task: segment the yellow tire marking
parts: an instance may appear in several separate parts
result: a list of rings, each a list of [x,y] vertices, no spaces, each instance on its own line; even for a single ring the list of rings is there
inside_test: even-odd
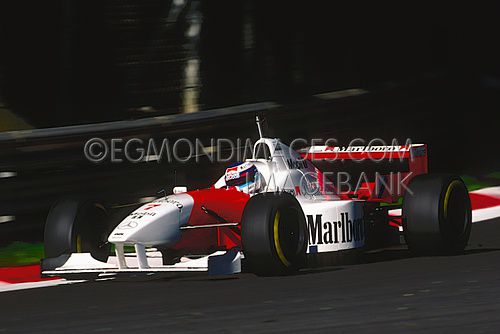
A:
[[[445,195],[444,202],[444,217],[447,218],[448,212],[448,208],[449,200],[453,187],[460,184],[460,181],[456,180],[452,182],[451,182],[448,187]]]
[[[283,264],[288,267],[291,265],[289,261],[286,258],[282,250],[279,240],[279,229],[280,215],[279,211],[277,211],[274,220],[273,229],[274,233],[273,234],[274,238],[274,242],[278,257]]]

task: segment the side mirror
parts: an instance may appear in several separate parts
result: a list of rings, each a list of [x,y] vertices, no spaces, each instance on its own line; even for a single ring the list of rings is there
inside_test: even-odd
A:
[[[178,194],[187,192],[187,187],[185,186],[177,186],[173,188],[173,194]]]

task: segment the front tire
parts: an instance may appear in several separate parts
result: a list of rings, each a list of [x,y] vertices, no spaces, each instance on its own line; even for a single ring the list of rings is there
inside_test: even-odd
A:
[[[463,252],[469,239],[472,223],[471,203],[467,189],[462,180],[457,176],[445,174],[428,174],[415,177],[410,183],[408,187],[413,194],[407,192],[404,197],[403,208],[403,226],[406,243],[412,252],[417,255],[448,254],[455,254]]]
[[[295,272],[305,264],[307,241],[307,231],[305,217],[301,207],[295,197],[287,193],[263,193],[254,196],[249,200],[244,209],[241,226],[243,252],[251,270],[258,275],[268,276],[289,274]]]
[[[95,259],[106,262],[110,253],[110,244],[106,242],[109,232],[108,218],[105,208],[97,202],[93,201],[84,201],[76,199],[63,199],[55,203],[52,207],[48,215],[45,227],[44,238],[45,258],[55,258],[65,254],[89,252]]]

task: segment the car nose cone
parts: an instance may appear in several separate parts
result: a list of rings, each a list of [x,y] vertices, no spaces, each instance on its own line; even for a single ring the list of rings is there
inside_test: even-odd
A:
[[[151,246],[161,244],[171,244],[177,241],[180,237],[180,227],[187,225],[194,202],[193,198],[189,195],[185,193],[183,194],[172,195],[158,199],[142,206],[127,216],[113,231],[108,238],[108,241],[114,243],[128,243],[132,244],[139,243],[147,246]]]

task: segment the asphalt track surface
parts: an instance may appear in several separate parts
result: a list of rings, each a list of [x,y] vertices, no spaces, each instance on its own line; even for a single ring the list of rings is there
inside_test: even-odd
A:
[[[412,258],[405,249],[394,249],[366,255],[365,263],[314,270],[288,277],[261,278],[250,274],[243,274],[233,279],[208,279],[204,277],[188,277],[136,282],[96,282],[1,293],[0,298],[0,333],[91,333],[95,332],[144,333],[181,333],[210,332],[224,333],[271,332],[307,332],[378,333],[382,332],[495,333],[500,332],[500,218],[474,224],[469,248],[466,254],[457,256]]]

